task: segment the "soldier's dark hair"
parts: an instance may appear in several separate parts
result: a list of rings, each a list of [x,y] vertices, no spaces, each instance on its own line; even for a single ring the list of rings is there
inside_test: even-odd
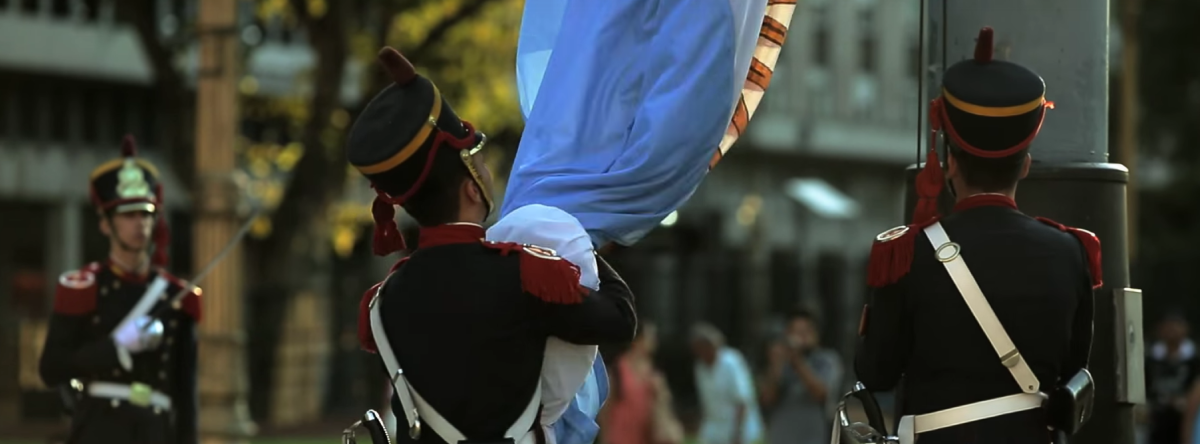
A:
[[[1016,186],[1021,174],[1025,157],[1028,153],[1028,148],[1015,154],[1001,158],[984,158],[972,155],[950,144],[949,154],[954,157],[963,179],[967,185],[982,192],[998,192],[1011,189]]]
[[[458,153],[452,153],[454,158],[448,156],[442,157],[443,153],[438,153],[439,159],[432,165],[424,182],[419,190],[404,203],[403,208],[417,221],[418,225],[425,227],[434,226],[449,223],[458,222],[460,202],[459,190],[463,181],[471,178],[468,170],[457,157]]]

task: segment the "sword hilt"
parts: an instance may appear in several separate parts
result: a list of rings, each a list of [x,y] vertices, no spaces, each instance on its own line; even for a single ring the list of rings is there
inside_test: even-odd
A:
[[[355,430],[360,426],[366,429],[371,438],[373,444],[392,444],[384,423],[381,416],[375,410],[367,410],[362,418],[343,431],[342,440],[342,444],[356,444]]]
[[[860,382],[856,382],[854,391],[852,393],[854,398],[859,400],[867,417],[869,425],[886,435],[888,433],[885,419],[877,400],[865,386]]]

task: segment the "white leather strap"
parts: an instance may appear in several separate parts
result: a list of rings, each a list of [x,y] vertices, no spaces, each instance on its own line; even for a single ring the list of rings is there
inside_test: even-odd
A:
[[[123,319],[114,329],[111,334],[114,334],[127,324],[142,316],[146,315],[155,304],[160,295],[168,288],[168,282],[162,275],[158,275],[147,288],[137,303]]]
[[[902,417],[897,432],[900,444],[914,444],[916,435],[924,433],[986,419],[1023,411],[1039,408],[1044,404],[1045,397],[1039,393],[1019,393],[921,415],[910,415]]]
[[[153,390],[146,393],[136,393],[132,385],[104,382],[92,382],[87,384],[87,393],[93,397],[137,402],[136,397],[144,397],[149,406],[157,407],[165,410],[169,410],[172,404],[169,396],[156,390]]]
[[[456,444],[468,438],[443,417],[414,389],[410,386],[397,359],[385,333],[380,308],[380,295],[386,284],[386,280],[384,285],[380,285],[370,303],[370,318],[372,333],[378,353],[390,375],[394,390],[400,401],[410,430],[418,420],[422,422],[421,428],[427,427],[449,444]],[[539,380],[533,395],[525,410],[507,431],[504,437],[511,438],[516,442],[522,442],[521,438],[530,432],[537,419],[541,396],[541,385]]]
[[[836,413],[832,421],[833,425],[831,433],[831,444],[840,444],[841,436],[843,432],[840,421]],[[844,408],[844,406],[841,407]]]
[[[950,240],[940,222],[936,222],[924,229],[939,261],[943,264],[1002,363],[1010,372],[1023,392],[1027,394],[1037,393],[1040,387],[1040,383],[1013,343],[995,314],[970,271],[961,254],[961,247]]]

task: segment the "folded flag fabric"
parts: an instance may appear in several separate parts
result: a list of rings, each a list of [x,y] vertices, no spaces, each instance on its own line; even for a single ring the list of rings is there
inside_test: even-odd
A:
[[[578,219],[596,245],[614,242],[631,246],[686,200],[742,133],[766,91],[795,6],[795,0],[609,0],[602,2],[571,0],[526,0],[516,62],[518,89],[526,126],[510,177],[501,216],[528,204],[540,204],[560,208]]]

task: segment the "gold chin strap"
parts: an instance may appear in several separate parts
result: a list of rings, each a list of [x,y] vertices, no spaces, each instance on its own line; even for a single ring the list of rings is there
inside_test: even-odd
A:
[[[470,173],[472,178],[478,186],[484,198],[487,209],[487,216],[490,216],[494,207],[494,203],[488,187],[484,183],[479,171],[474,165],[471,158],[480,151],[485,145],[487,141],[487,136],[481,132],[477,132],[480,138],[480,142],[470,149],[459,150],[460,159],[466,167]]]

